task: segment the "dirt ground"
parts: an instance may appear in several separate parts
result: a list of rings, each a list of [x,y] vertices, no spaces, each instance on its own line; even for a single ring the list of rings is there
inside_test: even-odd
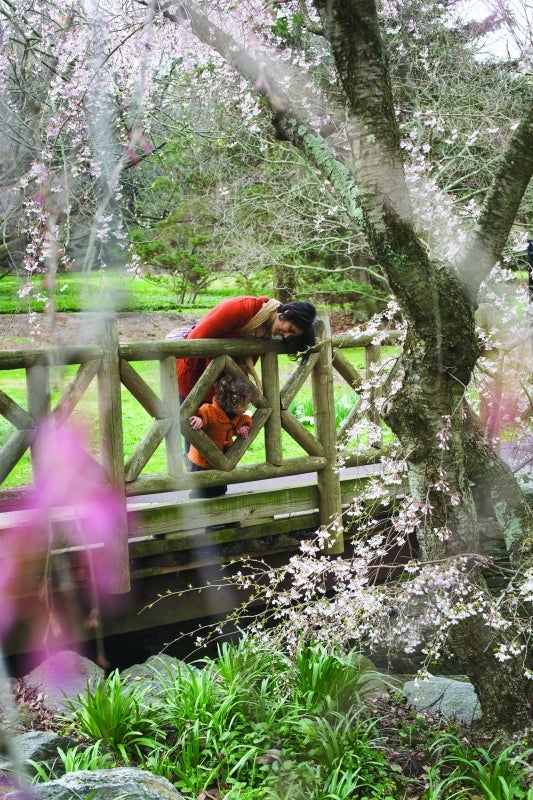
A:
[[[31,317],[26,314],[0,315],[0,349],[9,350],[52,345],[63,345],[86,344],[93,340],[105,317],[97,313],[57,313],[53,319],[43,314],[36,314]],[[197,313],[157,312],[123,312],[117,314],[119,337],[120,341],[133,341],[164,340],[173,329],[190,326],[204,316],[205,310]],[[331,317],[332,333],[342,333],[354,326],[348,314],[338,314]]]

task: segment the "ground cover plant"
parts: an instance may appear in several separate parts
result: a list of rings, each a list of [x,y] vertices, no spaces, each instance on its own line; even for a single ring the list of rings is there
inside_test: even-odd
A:
[[[238,639],[219,645],[216,655],[185,663],[161,659],[149,688],[115,670],[71,703],[71,713],[46,723],[75,737],[76,745],[58,753],[58,760],[51,770],[34,763],[35,782],[43,782],[71,770],[137,766],[167,778],[190,800],[387,800],[505,800],[531,800],[531,752],[521,741],[509,746],[475,747],[465,727],[437,715],[420,713],[407,706],[395,681],[375,669],[356,649],[343,653],[337,647],[314,643],[303,645],[292,655],[241,634]]]

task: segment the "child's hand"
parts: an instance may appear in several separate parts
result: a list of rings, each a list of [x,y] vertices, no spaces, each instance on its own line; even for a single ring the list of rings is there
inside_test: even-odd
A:
[[[249,426],[243,425],[236,431],[237,435],[242,437],[243,438],[248,438],[249,432]]]
[[[193,416],[189,417],[189,421],[193,430],[200,430],[203,426],[203,422],[201,418],[201,417],[193,415]]]

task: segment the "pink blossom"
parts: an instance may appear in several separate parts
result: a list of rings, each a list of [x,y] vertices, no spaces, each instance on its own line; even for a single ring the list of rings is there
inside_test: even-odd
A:
[[[110,546],[123,512],[123,507],[116,493],[108,484],[104,469],[89,453],[85,447],[82,435],[64,426],[59,426],[51,419],[41,425],[35,442],[33,506],[39,510],[39,516],[47,523],[58,509],[68,509],[66,516],[69,521],[62,531],[71,545],[82,548],[80,552],[87,568],[97,566],[94,577],[100,590],[109,585],[113,577],[109,573],[109,562],[105,555],[106,548]]]
[[[31,511],[6,531],[2,541],[3,556],[0,565],[0,636],[5,636],[16,620],[24,619],[31,627],[29,649],[48,649],[51,641],[55,650],[76,638],[72,629],[73,613],[76,609],[76,588],[87,590],[90,611],[84,610],[93,626],[99,615],[98,608],[103,594],[111,588],[113,576],[109,548],[123,519],[124,507],[120,497],[110,486],[103,468],[89,453],[82,433],[59,424],[53,419],[48,419],[40,425],[34,441],[34,482],[30,498]],[[48,562],[50,551],[60,548],[64,553],[60,571],[67,574],[66,586],[68,597],[65,603],[63,588],[60,595],[49,586]],[[29,604],[20,598],[34,597],[36,588],[35,561],[42,575],[39,602]],[[25,567],[28,561],[33,562],[30,570]]]
[[[124,148],[124,153],[129,159],[132,164],[138,163],[140,159],[140,158],[136,153],[134,148],[130,145],[129,145]]]

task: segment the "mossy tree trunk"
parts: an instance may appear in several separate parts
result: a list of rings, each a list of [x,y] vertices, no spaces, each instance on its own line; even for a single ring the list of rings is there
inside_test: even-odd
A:
[[[384,417],[400,441],[408,466],[409,487],[414,500],[428,508],[417,536],[423,560],[435,561],[456,555],[477,554],[480,550],[478,519],[471,487],[471,452],[476,440],[465,435],[466,406],[465,393],[479,354],[475,323],[475,309],[479,285],[492,267],[508,235],[521,198],[533,171],[533,111],[510,141],[511,157],[504,157],[502,167],[494,180],[506,186],[494,189],[487,198],[478,228],[461,264],[432,263],[413,226],[401,162],[398,130],[393,109],[390,81],[374,0],[315,0],[331,45],[346,99],[355,174],[368,240],[402,309],[409,328],[400,363],[402,386],[388,398]],[[489,730],[523,728],[531,721],[531,682],[524,677],[522,656],[502,663],[493,656],[490,630],[480,615],[455,624],[453,639],[455,653],[475,686],[483,711],[483,726]],[[530,554],[531,513],[513,517],[524,526],[513,540],[514,555],[520,547],[522,556]],[[483,581],[477,569],[472,576],[478,587]],[[483,245],[483,258],[479,258],[480,241]]]

